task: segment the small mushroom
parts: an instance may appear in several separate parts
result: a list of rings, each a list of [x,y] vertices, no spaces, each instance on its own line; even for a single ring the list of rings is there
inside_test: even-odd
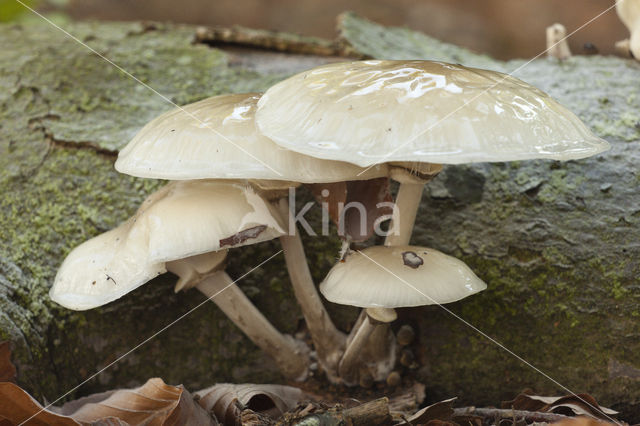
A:
[[[355,384],[357,371],[356,366],[358,354],[363,350],[369,337],[376,328],[395,319],[395,308],[450,303],[484,290],[486,286],[463,262],[433,249],[414,246],[375,246],[353,253],[342,262],[335,265],[320,286],[321,293],[331,302],[366,308],[366,317],[349,343],[340,364],[340,376],[349,384]]]
[[[59,270],[50,293],[52,300],[70,309],[83,310],[100,306],[118,298],[168,269],[180,276],[175,290],[196,287],[220,307],[235,324],[257,345],[274,358],[278,366],[288,377],[300,380],[306,378],[310,359],[304,344],[278,332],[241,291],[230,277],[221,269],[227,249],[272,239],[284,234],[284,228],[274,207],[261,197],[248,185],[201,180],[172,182],[147,198],[133,217],[115,229],[83,243],[70,253]]]
[[[640,60],[640,0],[616,0],[616,10],[619,17],[624,24],[630,31],[630,37],[628,41],[628,50],[634,58]],[[625,43],[624,41],[616,43],[616,48],[619,48],[618,43]]]
[[[552,58],[563,60],[567,59],[572,56],[566,37],[566,28],[561,23],[556,23],[546,28],[547,55]]]

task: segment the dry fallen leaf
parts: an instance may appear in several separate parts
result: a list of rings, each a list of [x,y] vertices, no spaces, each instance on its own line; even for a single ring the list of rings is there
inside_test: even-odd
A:
[[[30,395],[14,383],[0,383],[0,421],[3,420],[10,422],[6,424],[19,424],[34,416],[29,424],[40,425],[54,424],[62,426],[76,426],[81,424],[68,416],[58,415],[46,410],[34,399]]]
[[[199,404],[208,411],[214,413],[217,419],[225,425],[233,425],[240,424],[242,410],[248,409],[261,415],[273,418],[278,418],[284,413],[294,408],[304,395],[301,390],[293,387],[278,385],[244,384],[219,384],[195,393],[199,398]]]
[[[575,416],[588,416],[607,421],[611,421],[611,416],[619,413],[606,407],[601,407],[591,395],[585,394],[570,395],[559,397],[548,397],[535,395],[527,393],[521,393],[513,401],[506,401],[502,403],[502,408],[510,408],[518,410],[541,412],[547,412]]]
[[[16,378],[16,369],[11,360],[11,351],[10,344],[8,341],[0,342],[0,382],[15,382]]]
[[[457,398],[456,397],[441,401],[426,407],[420,410],[407,419],[412,424],[425,424],[435,422],[432,424],[452,424],[451,419],[454,413],[453,404]]]
[[[89,396],[66,404],[60,408],[53,408],[46,410],[25,391],[12,383],[0,383],[0,418],[18,424],[36,415],[32,420],[32,424],[81,425],[168,425],[176,425],[193,424],[214,426],[218,424],[214,418],[194,401],[193,397],[181,386],[172,386],[165,384],[159,377],[147,381],[143,386],[133,389],[111,391]]]

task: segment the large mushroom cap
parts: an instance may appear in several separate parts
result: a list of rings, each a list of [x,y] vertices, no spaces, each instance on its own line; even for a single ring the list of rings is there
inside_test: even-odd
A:
[[[260,130],[280,146],[305,154],[324,159],[342,159],[363,167],[389,161],[408,161],[450,164],[505,161],[544,158],[563,160],[583,158],[606,150],[609,144],[595,136],[577,117],[546,94],[525,82],[501,73],[430,61],[389,61],[371,60],[326,65],[298,74],[271,87],[259,100],[256,122]]]
[[[366,308],[382,307],[387,308],[407,307],[448,303],[456,301],[486,289],[486,285],[462,261],[430,248],[414,246],[374,246],[351,254],[342,262],[335,265],[320,286],[321,293],[331,302]]]
[[[128,293],[166,270],[165,262],[186,259],[182,266],[173,261],[170,268],[181,275],[180,288],[193,284],[194,275],[205,274],[224,261],[226,249],[268,240],[284,234],[285,229],[275,208],[246,185],[237,183],[202,180],[172,182],[151,195],[144,201],[134,216],[117,228],[93,238],[78,246],[68,255],[58,272],[50,293],[52,300],[70,309],[82,310],[104,305]],[[210,252],[220,253],[196,257],[191,257]]]
[[[365,171],[347,162],[316,159],[282,148],[256,130],[254,117],[260,94],[250,93],[215,96],[168,112],[148,123],[120,153],[115,166],[118,171],[140,177],[179,180],[212,178],[221,179],[249,179],[286,180],[305,183],[334,182],[355,179],[369,179],[387,175],[384,166]]]

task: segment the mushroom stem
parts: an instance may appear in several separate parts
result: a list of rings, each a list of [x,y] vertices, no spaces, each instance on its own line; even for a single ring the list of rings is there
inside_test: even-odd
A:
[[[350,386],[357,384],[359,380],[358,375],[358,366],[362,353],[371,349],[371,337],[377,334],[380,328],[388,326],[388,322],[396,318],[395,310],[382,308],[368,308],[363,311],[364,318],[350,340],[340,362],[338,371],[340,376],[344,383]],[[387,339],[387,333],[382,333],[385,342]],[[385,313],[382,317],[378,315],[381,312]],[[388,344],[385,348],[380,348],[388,351]],[[375,374],[374,379],[377,379],[378,374]],[[383,377],[387,377],[385,373]]]
[[[316,350],[319,362],[331,382],[338,382],[338,364],[341,358],[347,337],[336,328],[324,306],[311,276],[300,235],[297,231],[292,235],[286,235],[279,237],[284,253],[287,267],[295,296],[300,306]],[[287,199],[281,198],[279,205],[283,218],[290,218],[289,206]]]
[[[339,374],[344,383],[350,386],[352,386],[358,383],[358,369],[356,368],[362,351],[365,347],[370,337],[377,325],[374,325],[366,314],[364,314],[364,318],[347,347],[339,364]]]
[[[424,186],[424,182],[416,182],[406,181],[400,183],[395,202],[397,214],[391,223],[389,228],[392,232],[387,235],[384,243],[386,246],[407,245],[411,237]]]
[[[441,167],[434,165],[433,174],[424,178],[411,174],[405,167],[393,167],[391,173],[392,178],[400,183],[395,202],[396,207],[392,221],[389,228],[390,231],[385,238],[385,246],[408,245],[411,237],[425,184],[440,171]],[[376,327],[375,333],[369,332],[365,344],[368,364],[372,366],[370,373],[376,380],[383,380],[393,369],[395,362],[395,338],[388,323],[382,323]],[[341,363],[340,372],[345,374],[351,379],[356,372],[348,369]],[[363,310],[358,322],[364,325],[363,316],[367,315]],[[347,347],[348,351],[354,341],[350,341]],[[355,365],[355,361],[350,361],[347,365]],[[359,335],[359,328],[354,334]]]
[[[309,364],[308,350],[304,344],[287,335],[280,333],[262,314],[240,289],[226,272],[220,271],[205,278],[195,286],[199,290],[219,307],[235,325],[239,327],[254,343],[274,359],[276,364],[285,376],[301,382],[307,377]]]

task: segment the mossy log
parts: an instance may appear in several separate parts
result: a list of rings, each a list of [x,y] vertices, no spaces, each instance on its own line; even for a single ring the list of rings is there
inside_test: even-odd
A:
[[[447,167],[427,188],[412,242],[430,246],[464,259],[490,285],[486,292],[450,306],[451,310],[571,390],[594,394],[600,403],[621,408],[630,416],[640,411],[640,63],[612,57],[578,56],[562,62],[545,58],[500,62],[401,28],[385,28],[349,14],[340,19],[341,43],[361,57],[435,59],[510,72],[550,93],[584,120],[597,134],[612,143],[611,151],[591,159],[564,163],[539,161]],[[114,157],[143,124],[173,106],[55,28],[34,23],[0,28],[0,130],[0,340],[11,341],[20,384],[41,399],[54,400],[201,302],[200,293],[172,294],[172,276],[161,277],[105,308],[84,312],[65,311],[48,300],[47,293],[62,259],[76,244],[111,228],[133,212],[143,197],[163,183],[120,175],[113,170]],[[293,72],[338,58],[232,48],[195,43],[195,27],[129,23],[80,23],[67,25],[67,31],[179,105],[217,94],[263,90]],[[141,383],[154,375],[195,390],[219,381],[281,381],[268,362],[212,304],[207,304],[167,329],[79,389],[76,395]],[[401,321],[413,323],[418,335],[413,347],[422,366],[417,375],[426,384],[429,399],[456,396],[468,404],[495,404],[529,386],[542,393],[568,393],[442,309],[433,307],[400,311]],[[300,317],[280,257],[241,280],[240,285],[279,329],[293,334],[300,326]],[[315,279],[320,280],[334,262],[340,244],[336,238],[318,237],[304,239]],[[276,242],[232,252],[229,270],[236,277],[274,253]],[[355,311],[329,306],[344,328],[355,318]]]

